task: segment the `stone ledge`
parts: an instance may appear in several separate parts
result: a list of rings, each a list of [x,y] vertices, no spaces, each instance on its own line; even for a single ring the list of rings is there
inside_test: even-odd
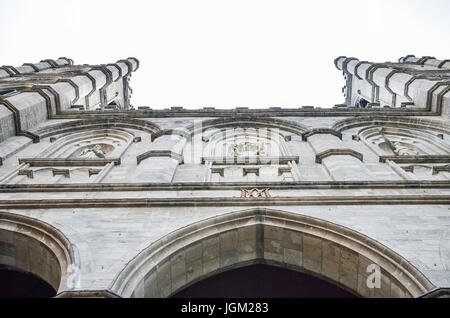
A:
[[[169,118],[178,117],[182,118],[189,117],[219,117],[221,118],[254,116],[260,118],[283,117],[349,117],[365,115],[378,116],[376,115],[389,116],[440,116],[441,114],[437,112],[418,107],[413,109],[409,108],[365,108],[343,107],[326,109],[317,107],[314,109],[291,109],[287,108],[278,110],[262,109],[249,109],[244,112],[239,113],[235,111],[226,109],[220,109],[210,110],[198,109],[192,110],[188,109],[175,111],[169,109],[165,110],[157,109],[148,110],[146,109],[113,112],[115,114],[106,114],[102,111],[64,111],[64,113],[54,116],[53,119],[61,119],[100,118],[112,116],[119,116],[125,118]]]
[[[230,190],[234,189],[238,190],[242,187],[268,187],[274,189],[389,189],[406,188],[411,189],[418,188],[422,189],[449,188],[449,181],[445,180],[424,181],[410,180],[391,180],[389,181],[307,181],[275,183],[271,182],[197,182],[175,183],[112,183],[92,184],[88,183],[70,184],[0,184],[0,193],[11,192],[94,192],[104,191],[105,192],[130,191],[158,191],[163,190],[168,191],[191,190]]]
[[[212,163],[214,165],[220,165],[224,164],[231,165],[240,165],[238,164],[251,165],[256,164],[261,165],[268,164],[266,165],[273,164],[287,164],[292,161],[299,163],[299,156],[273,156],[268,157],[257,156],[253,157],[202,157],[202,165],[207,161]]]
[[[31,166],[35,167],[58,166],[104,166],[110,163],[114,163],[116,165],[120,165],[120,158],[102,159],[76,159],[54,158],[19,158],[19,164],[25,163]]]
[[[450,163],[450,156],[448,155],[439,155],[435,156],[431,155],[421,155],[417,156],[380,156],[379,159],[380,162],[384,163],[388,160],[392,161],[396,163]]]
[[[257,205],[268,206],[306,206],[329,205],[384,205],[388,204],[397,205],[429,204],[433,205],[446,204],[450,204],[450,195],[394,195],[390,196],[382,195],[372,195],[370,196],[325,196],[271,197],[244,198],[238,197],[200,197],[178,198],[129,198],[113,199],[109,198],[101,199],[65,199],[51,200],[47,199],[37,200],[0,200],[0,209],[21,209],[70,208],[76,206],[79,208],[132,207],[159,207],[182,206],[190,207],[195,206],[253,206]]]

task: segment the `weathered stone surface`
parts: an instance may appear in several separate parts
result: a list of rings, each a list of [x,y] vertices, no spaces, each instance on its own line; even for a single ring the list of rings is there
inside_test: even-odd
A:
[[[257,109],[240,108],[224,110],[209,108],[194,110],[175,107],[166,110],[130,109],[128,78],[140,65],[134,57],[104,66],[74,65],[70,59],[48,60],[15,68],[0,68],[0,248],[0,263],[17,267],[42,277],[60,293],[89,296],[103,293],[128,297],[167,297],[191,283],[223,270],[256,263],[264,263],[312,273],[364,297],[416,297],[434,289],[450,285],[450,218],[447,211],[450,201],[450,126],[448,120],[450,109],[450,91],[447,71],[450,61],[408,56],[393,64],[364,62],[354,58],[338,57],[334,65],[346,75],[346,103],[331,109],[309,107]],[[378,264],[382,268],[381,288],[368,288],[368,266]],[[14,88],[13,79],[25,84]]]

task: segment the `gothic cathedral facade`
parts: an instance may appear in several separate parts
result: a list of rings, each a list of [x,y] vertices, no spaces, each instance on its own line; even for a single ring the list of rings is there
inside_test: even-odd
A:
[[[140,66],[136,57],[100,65],[75,65],[69,57],[0,68],[0,277],[13,280],[0,291],[4,297],[48,296],[57,297],[170,297],[189,294],[188,289],[227,272],[261,265],[306,275],[356,297],[444,297],[450,293],[450,61],[409,55],[396,62],[374,63],[341,56],[333,62],[345,79],[345,103],[329,108],[318,107],[251,109],[243,107],[225,110],[209,107],[193,110],[176,107],[157,111],[144,106],[134,108],[130,103],[130,77]],[[42,294],[35,295],[24,286],[13,289],[14,278],[20,276],[43,281]],[[203,287],[204,297],[212,292]]]

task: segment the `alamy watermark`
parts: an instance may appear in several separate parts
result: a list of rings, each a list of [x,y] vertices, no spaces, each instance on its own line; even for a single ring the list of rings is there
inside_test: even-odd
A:
[[[371,289],[376,288],[381,288],[381,273],[380,266],[376,264],[371,264],[367,266],[366,273],[370,273],[367,278],[366,281],[366,286]]]

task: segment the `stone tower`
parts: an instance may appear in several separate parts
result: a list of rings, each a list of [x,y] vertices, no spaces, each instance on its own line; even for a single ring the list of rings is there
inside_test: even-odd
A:
[[[247,294],[241,295],[236,287],[234,296],[288,296],[311,295],[302,286],[321,286],[319,296],[341,295],[365,297],[439,297],[447,295],[450,284],[450,61],[409,55],[396,62],[374,63],[338,56],[334,65],[344,73],[346,103],[325,109],[316,107],[255,109],[241,108],[226,110],[207,108],[192,110],[177,107],[161,110],[130,106],[129,78],[140,67],[137,59],[129,58],[107,65],[74,65],[71,59],[44,60],[39,63],[0,67],[0,278],[9,283],[0,288],[2,296],[115,297],[224,296],[214,285],[214,278],[235,283],[269,268],[271,273],[264,278],[275,287],[283,278],[282,271],[296,272],[297,284],[257,290],[246,283]],[[24,281],[40,281],[41,289],[32,294],[26,283],[18,288],[11,287],[18,276]]]

